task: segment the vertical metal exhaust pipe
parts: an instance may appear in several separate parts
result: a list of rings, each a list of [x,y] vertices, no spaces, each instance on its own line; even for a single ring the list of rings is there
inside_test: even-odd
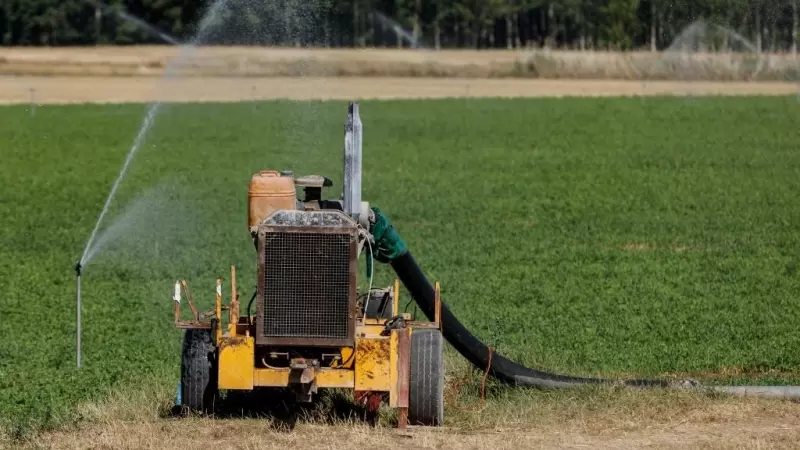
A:
[[[343,207],[346,214],[358,222],[361,214],[362,168],[362,123],[359,114],[359,106],[357,102],[350,102],[348,108],[348,115],[345,125],[345,142],[344,165],[343,188]]]

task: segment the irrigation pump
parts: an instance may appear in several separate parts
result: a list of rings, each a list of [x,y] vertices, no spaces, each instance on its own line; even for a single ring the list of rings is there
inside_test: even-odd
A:
[[[345,124],[343,195],[338,199],[323,199],[323,190],[334,185],[331,179],[318,175],[295,177],[291,171],[264,170],[253,175],[248,188],[248,226],[257,256],[257,289],[242,311],[235,267],[231,267],[229,300],[225,302],[221,279],[217,279],[214,311],[199,313],[186,280],[177,281],[173,293],[175,326],[184,329],[179,396],[184,407],[199,412],[212,410],[219,391],[250,391],[261,388],[293,390],[299,402],[313,402],[321,389],[349,389],[355,400],[375,411],[383,402],[397,411],[399,428],[409,424],[439,426],[444,420],[443,348],[445,340],[477,368],[505,384],[541,388],[569,388],[587,384],[612,383],[619,386],[704,389],[741,395],[800,397],[800,387],[701,386],[692,380],[672,382],[657,380],[611,380],[554,374],[526,367],[495,353],[463,326],[441,300],[439,284],[429,282],[406,245],[385,214],[361,199],[362,126],[357,103],[350,103]],[[398,277],[391,286],[376,289],[372,286],[375,261],[389,265]],[[398,311],[402,283],[427,320]],[[181,305],[184,298],[191,307],[191,320],[182,319]],[[363,272],[367,288],[358,288]]]
[[[297,177],[290,171],[261,171],[252,176],[249,187],[248,226],[257,254],[257,288],[252,301],[242,310],[235,268],[231,266],[231,291],[225,303],[221,279],[217,280],[214,311],[199,313],[186,280],[178,281],[173,294],[175,324],[184,330],[179,396],[184,407],[200,412],[212,410],[219,391],[249,391],[259,388],[287,388],[293,390],[299,402],[312,402],[322,389],[350,389],[355,400],[374,411],[383,403],[396,410],[398,427],[413,425],[440,426],[444,417],[443,340],[439,316],[422,321],[399,311],[400,282],[381,288],[372,288],[373,258],[386,262],[400,243],[386,217],[361,199],[362,126],[357,103],[350,103],[345,127],[342,199],[325,199],[322,191],[334,184],[329,178],[317,175]],[[192,316],[190,320],[182,320],[181,300],[188,302]],[[363,272],[367,288],[358,288]]]

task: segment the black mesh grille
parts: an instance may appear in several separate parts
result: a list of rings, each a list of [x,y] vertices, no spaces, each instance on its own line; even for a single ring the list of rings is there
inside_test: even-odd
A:
[[[350,266],[350,246],[351,236],[347,234],[284,232],[267,232],[265,236],[264,291],[262,314],[264,337],[279,337],[343,339],[348,338]]]

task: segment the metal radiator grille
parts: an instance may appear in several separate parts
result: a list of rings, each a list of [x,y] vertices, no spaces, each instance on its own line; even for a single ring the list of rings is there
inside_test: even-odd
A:
[[[267,232],[265,236],[263,319],[263,335],[269,337],[282,337],[343,339],[348,337],[350,266],[350,235],[330,233]]]

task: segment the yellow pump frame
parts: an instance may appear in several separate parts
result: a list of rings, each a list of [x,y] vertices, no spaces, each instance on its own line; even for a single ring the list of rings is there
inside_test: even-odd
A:
[[[439,283],[435,282],[435,318],[433,322],[414,321],[409,313],[399,314],[399,281],[395,279],[393,289],[392,317],[404,317],[400,326],[387,330],[384,320],[357,318],[354,347],[341,347],[338,362],[327,368],[282,368],[258,367],[255,354],[255,339],[251,334],[254,317],[239,317],[239,294],[236,288],[236,268],[231,265],[231,296],[229,304],[223,306],[222,279],[217,279],[217,285],[214,312],[203,315],[198,313],[185,280],[181,283],[193,314],[193,321],[180,321],[180,301],[175,302],[175,325],[180,328],[204,328],[216,330],[214,338],[218,357],[218,389],[231,390],[251,390],[257,387],[288,387],[299,384],[309,386],[314,393],[318,389],[350,389],[356,392],[389,393],[388,407],[398,410],[398,428],[406,428],[408,418],[411,336],[416,328],[435,328],[441,330],[441,308]],[[222,326],[223,311],[228,311],[227,326]],[[216,319],[217,326],[212,328],[212,321],[203,321],[204,318]]]

